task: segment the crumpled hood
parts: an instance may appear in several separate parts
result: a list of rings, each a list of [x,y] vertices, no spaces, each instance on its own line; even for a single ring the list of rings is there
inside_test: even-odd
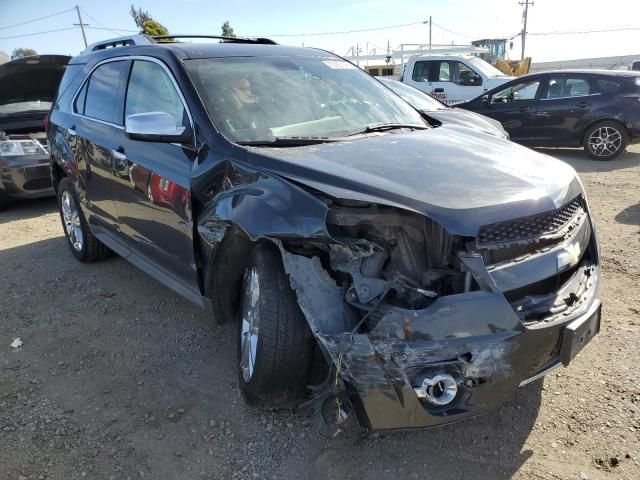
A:
[[[20,102],[41,101],[52,102],[61,78],[71,57],[62,55],[41,55],[18,59],[0,65],[0,105]]]
[[[427,215],[455,234],[473,236],[482,225],[556,209],[581,193],[582,186],[573,168],[565,163],[508,141],[454,125],[445,125],[433,129],[410,132],[399,131],[347,141],[291,148],[251,147],[251,151],[263,157],[255,160],[259,167],[337,198],[366,201],[395,206]]]
[[[497,120],[469,111],[458,108],[448,108],[446,109],[423,112],[427,115],[443,123],[452,123],[471,128],[503,138],[508,135],[502,126]]]

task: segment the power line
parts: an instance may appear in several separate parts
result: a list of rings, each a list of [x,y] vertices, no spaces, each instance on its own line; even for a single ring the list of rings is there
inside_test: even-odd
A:
[[[112,32],[115,34],[120,35],[119,31],[120,32],[126,32],[137,33],[140,31],[136,30],[124,29],[113,27],[108,27],[94,17],[89,14],[85,9],[81,7],[82,12],[90,19],[102,27],[103,28],[95,27],[86,27],[92,29],[107,30]]]
[[[116,28],[104,27],[87,26],[84,28],[88,29],[99,30],[105,30],[113,32],[115,34],[120,35],[119,31],[120,32],[135,33],[139,33],[139,30],[120,29]]]
[[[442,26],[438,24],[434,23],[432,23],[432,25],[437,27],[444,31],[445,31],[452,34],[468,38],[473,38],[475,37],[471,36],[461,33],[453,31]]]
[[[76,29],[75,25],[71,27],[51,30],[39,32],[30,33],[6,37],[0,37],[0,40],[4,40],[34,36],[39,35],[56,32]]]
[[[628,27],[610,28],[575,31],[562,31],[540,32],[528,32],[528,35],[546,36],[547,35],[560,35],[583,34],[597,33],[616,32],[625,31],[640,30],[640,26],[630,26]]]
[[[324,32],[304,33],[290,34],[284,34],[260,35],[258,36],[271,37],[291,37],[314,36],[335,35],[342,34],[357,33],[381,30],[388,29],[398,28],[410,26],[419,25],[426,23],[422,21],[420,22],[416,22],[404,24],[386,26],[371,28],[355,30],[344,31]]]
[[[36,18],[15,24],[0,27],[0,29],[6,29],[13,28],[19,26],[25,25],[31,23],[41,20],[53,17],[65,13],[70,12],[74,10],[73,8],[65,10],[59,12],[44,16]]]

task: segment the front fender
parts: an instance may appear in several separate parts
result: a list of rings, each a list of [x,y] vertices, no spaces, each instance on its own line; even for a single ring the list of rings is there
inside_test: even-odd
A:
[[[205,296],[210,297],[214,305],[214,312],[220,321],[231,317],[233,308],[228,299],[233,299],[244,269],[244,262],[253,243],[263,239],[279,239],[286,242],[298,239],[314,239],[320,242],[331,240],[325,222],[328,208],[319,198],[298,186],[278,176],[251,169],[229,162],[225,168],[219,191],[200,206],[196,224],[202,264]]]

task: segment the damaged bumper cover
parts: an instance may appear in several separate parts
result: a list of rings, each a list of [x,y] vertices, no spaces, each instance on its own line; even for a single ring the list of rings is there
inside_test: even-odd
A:
[[[349,327],[344,299],[346,293],[326,272],[318,259],[293,254],[282,249],[284,264],[301,307],[317,339],[338,370],[361,426],[374,430],[431,427],[459,421],[494,409],[512,397],[518,388],[544,375],[558,366],[568,364],[582,347],[599,331],[601,304],[596,298],[598,269],[595,260],[584,257],[563,287],[555,293],[556,300],[581,284],[581,297],[570,307],[555,312],[550,306],[545,317],[535,321],[528,321],[522,311],[525,305],[513,301],[498,288],[480,257],[463,260],[482,289],[439,297],[424,309],[411,310],[387,304],[380,305],[370,314],[373,327],[365,333]],[[433,380],[446,377],[456,384],[449,386],[453,400],[444,405],[428,401],[424,394],[424,385]],[[552,306],[554,302],[545,297],[527,297],[526,301]],[[533,265],[537,265],[543,260],[532,258]],[[557,252],[551,251],[547,255],[557,258]]]

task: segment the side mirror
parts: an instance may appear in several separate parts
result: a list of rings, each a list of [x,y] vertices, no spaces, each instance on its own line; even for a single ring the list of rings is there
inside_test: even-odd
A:
[[[174,118],[170,114],[163,112],[146,112],[136,114],[128,115],[125,120],[125,134],[131,139],[143,141],[169,143],[188,143],[192,138],[192,133],[190,129],[176,126]]]
[[[490,103],[490,99],[489,95],[483,95],[482,98],[482,104],[484,105],[488,105]]]

